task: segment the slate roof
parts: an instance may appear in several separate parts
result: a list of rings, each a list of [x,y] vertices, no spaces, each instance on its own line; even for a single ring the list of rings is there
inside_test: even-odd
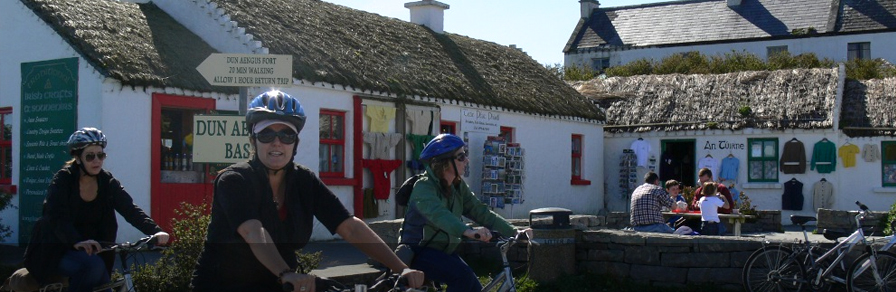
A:
[[[573,87],[605,108],[607,117],[605,132],[632,132],[719,129],[741,129],[747,127],[771,129],[783,129],[798,128],[802,129],[833,128],[833,108],[836,97],[838,78],[837,69],[829,69],[803,69],[768,71],[751,71],[711,75],[685,75],[679,74],[600,78],[573,83]],[[742,107],[749,107],[752,113],[744,115],[739,112]]]
[[[603,121],[604,116],[590,101],[571,88],[526,54],[514,48],[450,33],[438,34],[423,26],[317,0],[254,0],[250,1],[217,1],[218,6],[227,14],[273,54],[292,54],[294,58],[294,76],[299,79],[348,86],[363,90],[387,92],[399,95],[431,97],[498,107],[534,114],[570,116]]]
[[[791,34],[794,29],[814,28],[818,34],[835,33],[848,33],[886,29],[896,29],[896,20],[892,14],[896,9],[896,0],[742,0],[742,4],[733,8],[727,6],[727,0],[686,0],[630,6],[600,8],[595,10],[589,18],[580,20],[570,37],[563,51],[567,54],[582,50],[627,46],[634,47],[665,46],[713,42],[741,41],[755,39],[784,38],[797,37]]]
[[[237,93],[237,88],[210,86],[195,69],[214,49],[153,4],[137,4],[115,1],[59,0],[20,0],[42,19],[89,62],[97,70],[107,77],[119,80],[125,85],[141,86],[170,87],[206,92]]]

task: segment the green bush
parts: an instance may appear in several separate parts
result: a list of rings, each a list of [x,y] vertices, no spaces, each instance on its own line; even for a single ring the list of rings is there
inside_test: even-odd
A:
[[[10,203],[14,195],[14,194],[8,192],[4,189],[0,188],[0,212],[6,209],[15,206],[11,206]],[[11,235],[11,231],[10,227],[4,224],[0,220],[0,242]]]
[[[593,70],[589,67],[583,67],[571,66],[569,67],[565,67],[563,71],[563,76],[564,80],[573,81],[581,81],[590,80],[596,77],[600,73]]]
[[[673,74],[677,73],[682,74],[706,74],[710,73],[710,60],[704,55],[696,51],[686,52],[687,53],[674,54],[662,59],[659,63],[654,66],[654,74],[662,75],[667,74]]]
[[[165,292],[190,291],[189,285],[196,263],[203,248],[210,216],[207,211],[209,207],[205,204],[195,205],[187,203],[181,203],[180,209],[175,210],[176,215],[183,219],[173,219],[171,233],[176,238],[166,250],[162,251],[162,257],[155,263],[132,267],[134,283],[137,291],[156,291]]]
[[[879,220],[879,228],[882,229],[885,235],[893,235],[893,231],[892,228],[895,227],[890,224],[896,219],[896,203],[893,203],[890,208],[888,214],[884,220]]]
[[[756,71],[767,70],[768,66],[765,61],[752,54],[742,52],[732,51],[731,53],[727,53],[722,56],[717,55],[710,58],[710,73],[715,74],[721,74],[742,71]]]

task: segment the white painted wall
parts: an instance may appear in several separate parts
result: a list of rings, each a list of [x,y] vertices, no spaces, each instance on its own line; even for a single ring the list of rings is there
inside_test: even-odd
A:
[[[646,58],[658,61],[665,57],[678,53],[697,51],[709,56],[720,55],[734,51],[751,53],[763,59],[767,59],[767,48],[771,46],[778,46],[787,45],[790,55],[796,55],[806,53],[814,53],[820,58],[827,58],[837,62],[847,62],[847,44],[855,42],[871,42],[871,58],[882,58],[892,62],[896,61],[896,51],[889,49],[896,46],[896,32],[885,32],[882,33],[816,37],[793,39],[699,45],[667,47],[654,47],[606,52],[592,52],[576,54],[566,54],[564,58],[564,66],[591,66],[592,58],[604,58],[609,57],[611,66],[623,65],[633,61]]]
[[[753,205],[762,210],[781,210],[781,197],[784,191],[783,184],[793,177],[803,183],[804,206],[802,211],[782,210],[782,223],[790,226],[789,215],[798,215],[815,216],[816,212],[813,206],[812,186],[823,177],[834,185],[834,209],[845,210],[857,210],[854,203],[857,199],[876,211],[887,211],[896,200],[896,188],[882,188],[881,161],[866,162],[857,154],[856,167],[844,168],[841,159],[837,158],[837,166],[834,172],[826,174],[820,174],[810,168],[811,157],[815,143],[825,138],[836,144],[837,150],[848,141],[860,147],[870,143],[880,145],[880,141],[894,141],[892,138],[849,138],[843,135],[834,133],[830,130],[801,130],[773,131],[748,129],[744,131],[694,131],[605,134],[605,174],[608,183],[607,194],[611,211],[625,211],[629,201],[623,201],[616,178],[619,173],[619,166],[622,149],[630,148],[631,143],[639,137],[650,143],[653,155],[659,158],[661,154],[661,140],[682,139],[695,139],[696,156],[693,162],[696,165],[698,159],[710,154],[719,162],[730,153],[740,160],[740,165],[737,182],[737,189],[743,191],[751,198]],[[794,137],[803,142],[806,150],[807,160],[806,174],[786,174],[779,172],[778,183],[748,183],[747,152],[749,148],[747,138],[778,138],[779,156],[785,143]],[[726,141],[732,143],[743,143],[747,147],[743,150],[729,150],[725,149],[705,150],[706,143],[718,145],[719,141]],[[643,184],[643,177],[638,177],[638,185]],[[718,173],[713,176],[718,179]],[[696,172],[694,176],[696,182]]]

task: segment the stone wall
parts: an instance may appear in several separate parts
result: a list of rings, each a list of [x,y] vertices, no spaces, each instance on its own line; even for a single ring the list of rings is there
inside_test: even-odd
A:
[[[817,227],[819,231],[825,229],[830,229],[845,232],[853,232],[856,228],[855,217],[858,213],[858,211],[846,211],[825,209],[819,208],[817,212]],[[869,211],[870,214],[866,216],[863,226],[878,226],[879,222],[887,219],[888,212],[882,211]]]

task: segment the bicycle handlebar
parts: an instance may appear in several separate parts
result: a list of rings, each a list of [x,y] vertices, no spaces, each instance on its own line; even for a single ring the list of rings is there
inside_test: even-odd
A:
[[[870,209],[865,205],[863,204],[859,201],[855,201],[855,204],[863,211],[867,211]]]
[[[494,238],[500,240],[506,240],[510,239],[519,240],[524,240],[528,239],[528,236],[524,233],[526,232],[518,231],[517,234],[511,237],[506,237],[502,235],[499,231],[489,230],[492,234],[492,238]],[[475,239],[480,239],[481,236],[477,233],[475,234],[474,235]]]

